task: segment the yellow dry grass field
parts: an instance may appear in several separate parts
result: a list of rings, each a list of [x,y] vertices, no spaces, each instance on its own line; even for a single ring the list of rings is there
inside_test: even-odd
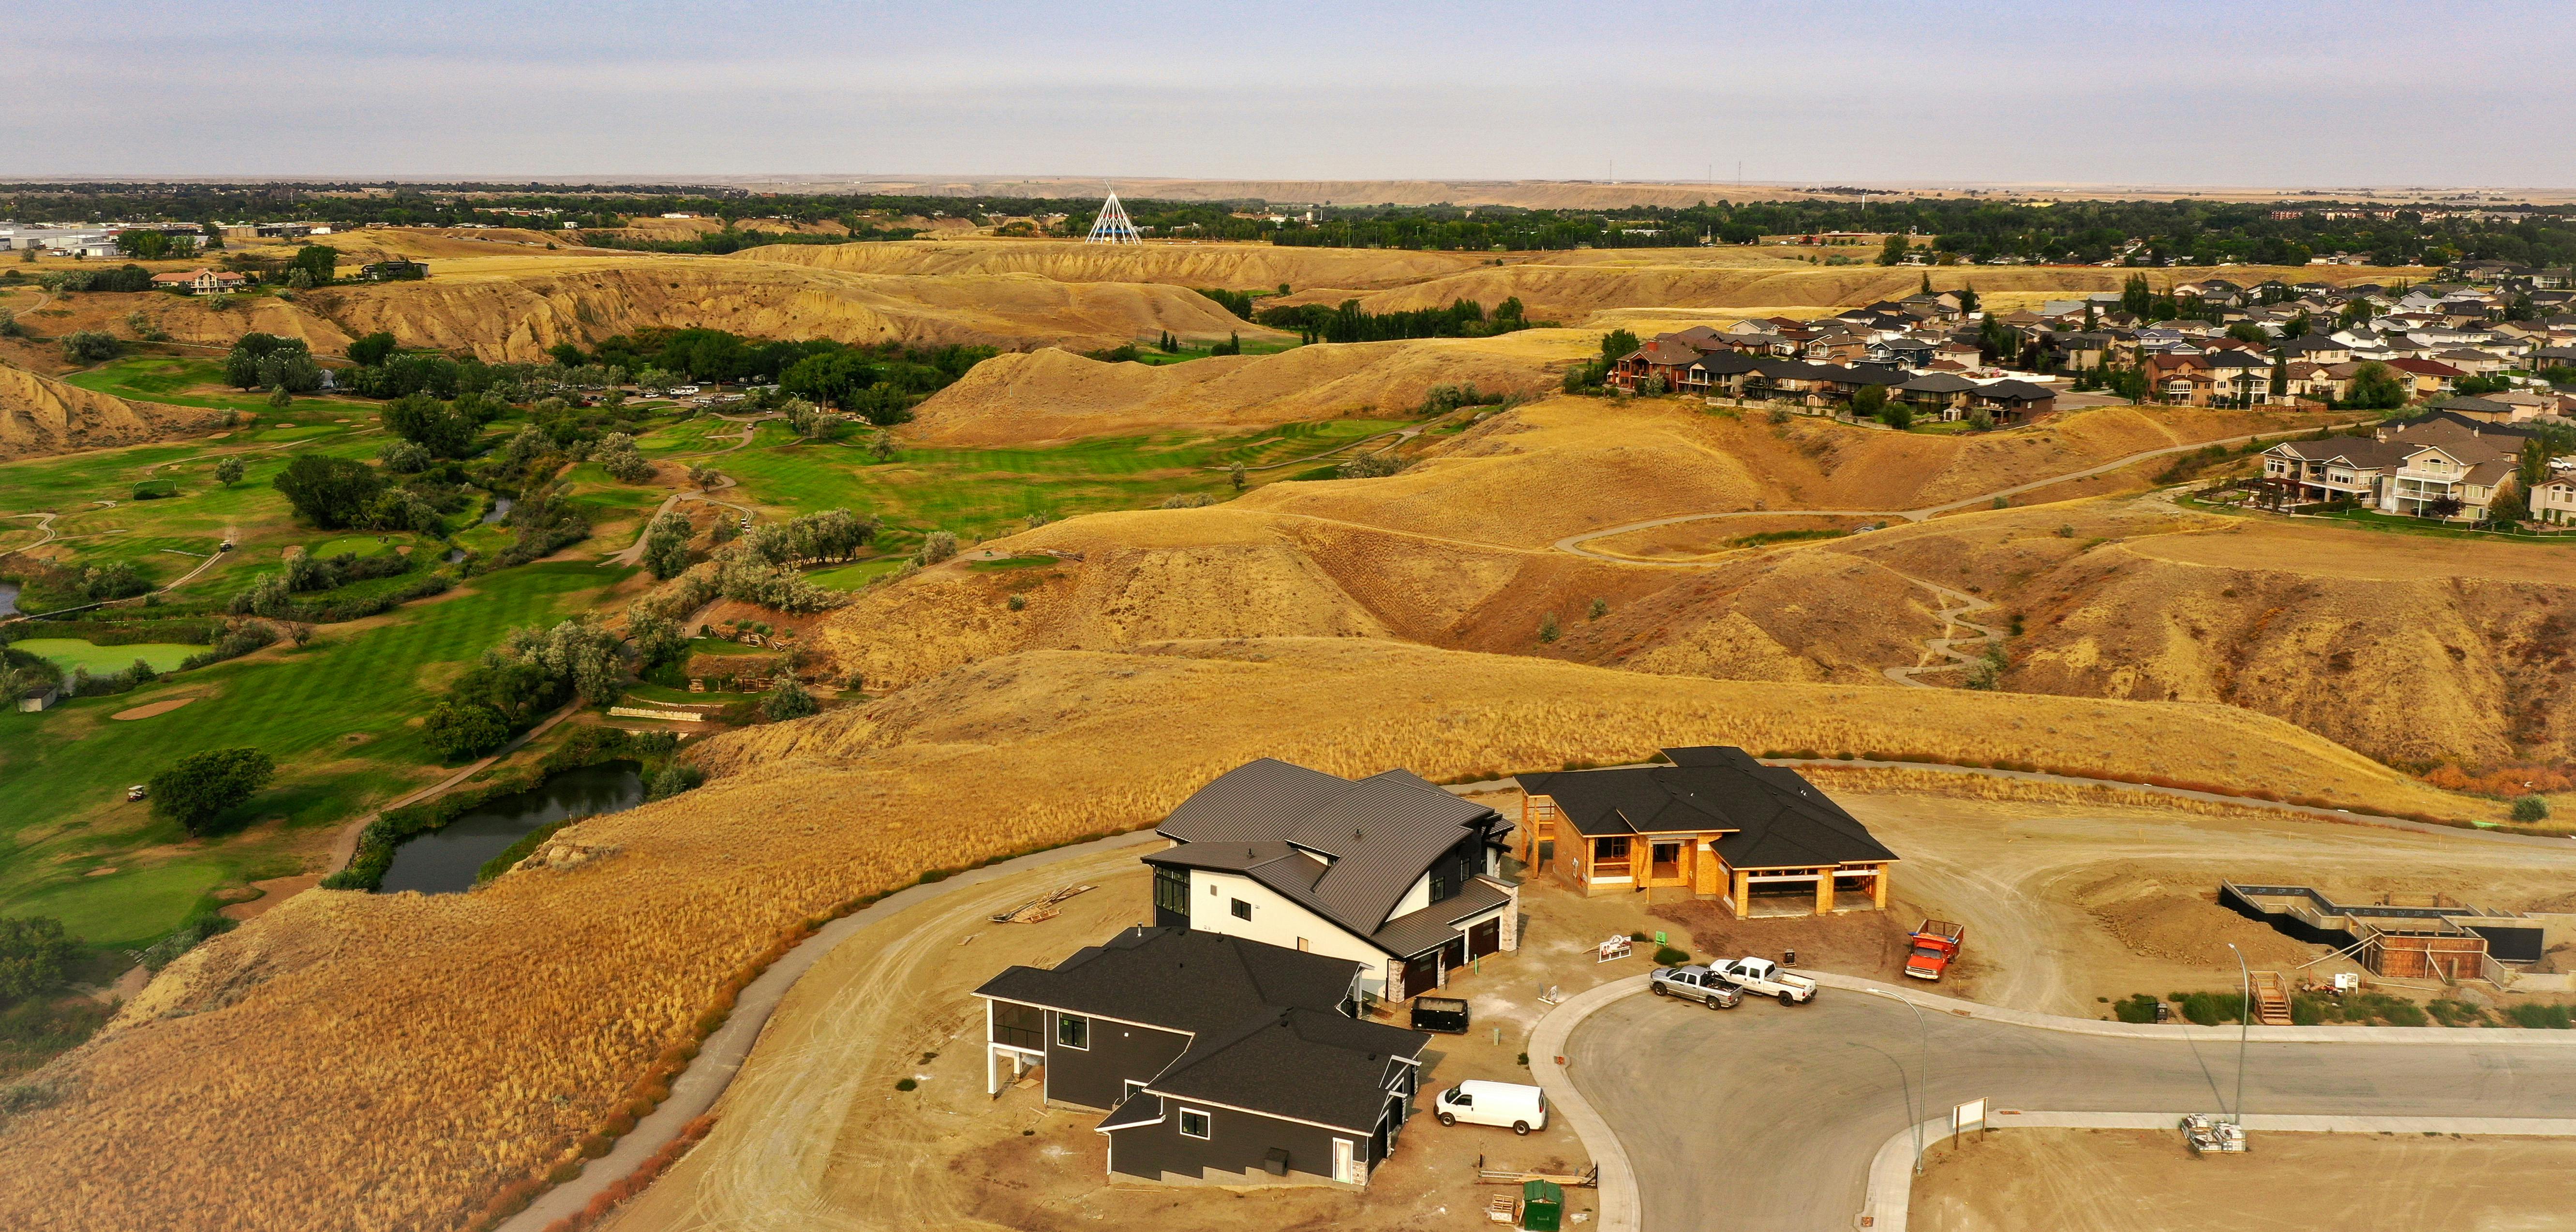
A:
[[[211,429],[225,417],[223,411],[132,401],[84,389],[16,368],[0,366],[0,459],[129,444]]]
[[[0,1141],[0,1223],[29,1228],[450,1228],[488,1191],[556,1159],[709,1004],[724,980],[789,925],[934,868],[1151,822],[1214,774],[1263,754],[1352,775],[1401,765],[1432,777],[1636,758],[1659,746],[1693,741],[2015,758],[2187,776],[2413,808],[2457,809],[2459,803],[2281,722],[2230,707],[1685,680],[1359,639],[1295,638],[1170,644],[1127,654],[1041,651],[982,662],[864,707],[718,737],[699,755],[720,777],[695,793],[570,827],[554,840],[563,868],[514,874],[467,896],[302,894],[168,968],[108,1035],[55,1066],[63,1102],[16,1118]],[[959,814],[960,786],[971,784],[975,808]]]
[[[2212,1227],[2295,1228],[2403,1228],[2413,1232],[2487,1232],[2568,1227],[2562,1180],[2576,1163],[2576,1140],[2540,1138],[2461,1138],[2447,1135],[2261,1134],[2249,1155],[2209,1160],[2193,1157],[2171,1131],[2015,1129],[1937,1144],[1927,1156],[1927,1173],[1914,1183],[1909,1226],[1929,1232],[2013,1232],[2033,1228],[2084,1228],[2112,1232],[2189,1232]]]
[[[838,245],[778,245],[744,250],[743,258],[862,273],[942,276],[1028,274],[1061,281],[1159,283],[1216,289],[1271,290],[1284,283],[1294,288],[1325,286],[1377,289],[1427,280],[1489,263],[1488,255],[1394,250],[1280,247],[1263,244],[1149,244],[1138,247],[1094,245],[1062,240],[950,239]]]
[[[1436,384],[1474,384],[1487,391],[1542,392],[1557,383],[1556,371],[1598,353],[1595,338],[1572,330],[1532,330],[1493,338],[1416,340],[1301,347],[1269,355],[1213,357],[1164,366],[1094,361],[1056,348],[1003,356],[982,364],[917,408],[917,425],[907,432],[941,444],[992,445],[1185,427],[1251,426],[1368,415],[1392,417],[1411,413]],[[1237,325],[1248,336],[1272,336],[1272,331]]]
[[[1486,421],[1402,474],[1382,479],[1270,485],[1241,498],[1242,507],[1362,523],[1463,540],[1536,547],[1567,536],[1665,516],[1706,512],[1806,509],[1877,512],[1921,507],[1983,494],[2049,474],[2075,471],[2142,451],[2260,431],[2292,431],[2324,422],[2323,417],[2294,414],[2169,411],[2118,407],[2068,413],[2031,427],[1964,436],[1894,434],[1803,417],[1775,427],[1752,417],[1707,414],[1685,399],[1621,402],[1556,397]]]

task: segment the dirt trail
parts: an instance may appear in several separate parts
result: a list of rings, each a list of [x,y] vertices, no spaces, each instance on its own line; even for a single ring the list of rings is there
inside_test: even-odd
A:
[[[1985,648],[2000,645],[2003,634],[1997,628],[1965,619],[1965,615],[1993,610],[1996,605],[1979,597],[1910,576],[1906,579],[1932,592],[1943,606],[1937,615],[1942,622],[1942,635],[1925,639],[1925,653],[1914,665],[1885,667],[1883,674],[1894,683],[1923,688],[1935,687],[1916,678],[1924,673],[1955,671],[1971,667],[1979,661]],[[1958,626],[1974,630],[1977,636],[1961,638],[1951,635]],[[1979,654],[1971,654],[1959,648],[1964,645],[1979,646]],[[1936,657],[1947,661],[1935,662]]]
[[[600,567],[632,567],[640,564],[653,522],[685,501],[705,502],[736,511],[746,517],[756,516],[751,508],[712,498],[710,492],[728,489],[737,485],[735,478],[719,474],[717,483],[708,488],[676,492],[666,498],[639,526],[636,539],[626,548],[599,561]],[[754,429],[746,425],[743,441],[748,444]]]

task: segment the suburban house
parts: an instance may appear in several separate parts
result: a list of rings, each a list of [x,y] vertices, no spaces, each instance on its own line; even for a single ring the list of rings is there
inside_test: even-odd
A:
[[[2287,489],[2292,499],[2305,502],[2348,500],[2389,513],[2433,517],[2432,506],[2446,499],[2460,504],[2448,517],[2454,520],[2479,519],[2516,469],[2520,436],[2489,431],[2471,421],[2444,416],[2379,428],[2373,436],[2280,442],[2264,451],[2264,478]]]
[[[1738,919],[1755,915],[1757,898],[1768,905],[1793,896],[1816,914],[1886,907],[1890,865],[1898,858],[1870,835],[1865,826],[1791,769],[1765,766],[1739,747],[1707,746],[1662,750],[1662,765],[1521,775],[1524,860],[1533,868],[1544,866],[1561,882],[1587,896],[1671,887],[1727,900]]]
[[[2563,469],[2553,469],[2548,478],[2531,489],[2527,494],[2529,509],[2534,520],[2560,524],[2576,522],[2576,476]]]
[[[2055,410],[2056,390],[2022,380],[2009,378],[1982,383],[1968,394],[1971,407],[1988,409],[1997,423],[2024,422]]]
[[[1518,884],[1503,880],[1501,864],[1510,824],[1491,808],[1464,801],[1402,769],[1355,781],[1263,758],[1221,775],[1180,804],[1157,828],[1175,846],[1142,858],[1154,869],[1155,924],[1243,937],[1359,963],[1361,990],[1368,996],[1400,1001],[1445,985],[1449,972],[1490,954],[1518,948]]]
[[[156,289],[178,290],[190,294],[212,293],[237,289],[245,285],[247,280],[244,274],[200,268],[194,271],[154,274],[150,281]]]
[[[360,277],[367,281],[421,280],[429,276],[426,262],[406,260],[388,260],[360,265]]]
[[[975,991],[987,1007],[988,1094],[999,1095],[1006,1061],[1014,1078],[1042,1066],[1043,1100],[1108,1111],[1096,1130],[1108,1139],[1108,1172],[1146,1178],[1239,1183],[1294,1174],[1351,1186],[1365,1185],[1373,1168],[1388,1157],[1410,1114],[1428,1035],[1356,1018],[1361,964],[1211,932],[1139,926],[1074,954],[1052,968],[1010,966]]]

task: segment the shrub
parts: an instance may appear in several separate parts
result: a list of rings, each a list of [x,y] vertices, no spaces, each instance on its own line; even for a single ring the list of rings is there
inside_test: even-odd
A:
[[[2544,797],[2537,795],[2525,795],[2514,800],[2511,807],[2511,819],[2520,823],[2536,823],[2546,820],[2550,814],[2548,802]]]
[[[782,681],[763,704],[763,716],[773,722],[790,720],[814,714],[819,708],[814,698],[792,676]]]
[[[1654,961],[1663,966],[1678,966],[1687,964],[1690,960],[1690,954],[1685,950],[1669,945],[1662,945],[1655,951]]]
[[[1553,612],[1542,613],[1538,627],[1538,640],[1543,643],[1552,643],[1560,637],[1559,621]]]
[[[2182,1015],[2195,1024],[2210,1026],[2239,1021],[2242,1017],[2243,996],[2239,993],[2192,992],[2175,997],[2180,1002]]]
[[[656,800],[665,799],[693,789],[703,782],[703,771],[697,766],[674,762],[664,767],[648,785],[648,799]]]
[[[67,362],[88,364],[97,363],[116,358],[123,350],[123,343],[113,335],[101,330],[80,330],[65,336],[60,342]]]
[[[2112,1007],[2118,1020],[2125,1023],[2154,1023],[2158,1001],[2152,995],[2141,993],[2114,1003]]]
[[[66,936],[60,920],[48,917],[0,917],[0,1004],[46,994],[62,986],[80,950],[78,943]]]
[[[1016,612],[1024,610],[1027,605],[1027,598],[1025,594],[1011,594],[1005,604],[1008,610]]]
[[[957,538],[953,533],[943,530],[935,530],[925,535],[915,554],[915,559],[924,566],[933,565],[954,557],[958,548]]]
[[[2534,1029],[2571,1029],[2571,1024],[2576,1022],[2576,1017],[2571,1017],[2571,1007],[2564,1005],[2518,1004],[2504,1009],[2505,1016],[2517,1026]]]
[[[1216,503],[1215,497],[1205,493],[1184,493],[1172,496],[1164,500],[1158,507],[1164,509],[1180,509],[1206,507]]]
[[[1404,469],[1404,463],[1389,452],[1357,456],[1342,462],[1335,470],[1335,477],[1342,479],[1362,479],[1392,476]]]

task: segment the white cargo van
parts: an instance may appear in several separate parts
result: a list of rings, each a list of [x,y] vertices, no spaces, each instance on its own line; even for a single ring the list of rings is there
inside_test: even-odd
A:
[[[1443,1126],[1465,1123],[1509,1127],[1517,1134],[1525,1135],[1546,1125],[1548,1111],[1544,1092],[1537,1086],[1470,1080],[1439,1093],[1435,1098],[1435,1110]]]

